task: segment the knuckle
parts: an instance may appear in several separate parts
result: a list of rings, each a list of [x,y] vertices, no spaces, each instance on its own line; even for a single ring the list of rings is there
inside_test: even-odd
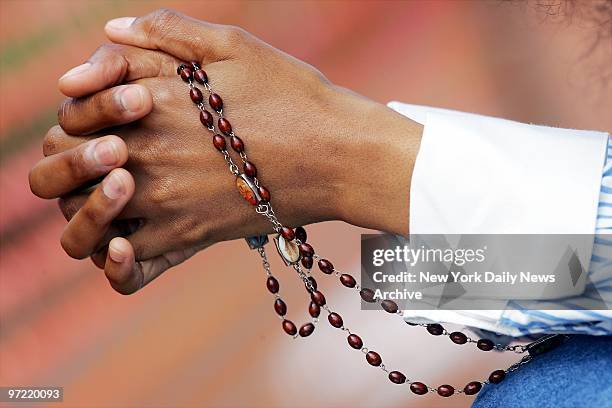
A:
[[[69,157],[67,160],[69,171],[75,181],[81,181],[86,180],[90,170],[88,167],[88,163],[84,156],[84,148],[78,148],[69,153]]]
[[[176,233],[182,242],[191,245],[201,242],[204,238],[206,234],[202,225],[197,219],[190,217],[186,217],[176,220],[174,224]]]
[[[218,34],[220,42],[224,48],[229,50],[238,46],[243,42],[246,36],[245,32],[242,28],[235,26],[228,25],[220,27]]]
[[[83,218],[88,225],[92,225],[95,227],[100,227],[105,225],[105,219],[104,214],[102,210],[96,206],[89,204],[91,205],[86,205],[82,207],[80,211]]]
[[[149,23],[146,29],[150,37],[155,38],[159,38],[164,36],[167,31],[173,27],[181,17],[177,12],[171,9],[167,8],[161,8],[154,11],[152,14],[150,19],[148,19]]]

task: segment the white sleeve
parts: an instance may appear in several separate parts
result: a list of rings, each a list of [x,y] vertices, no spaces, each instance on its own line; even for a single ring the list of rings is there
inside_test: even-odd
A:
[[[561,129],[527,124],[496,118],[392,102],[389,107],[425,126],[412,177],[410,196],[410,233],[464,234],[469,233],[592,234],[595,230],[602,171],[607,149],[607,133],[603,132]]]

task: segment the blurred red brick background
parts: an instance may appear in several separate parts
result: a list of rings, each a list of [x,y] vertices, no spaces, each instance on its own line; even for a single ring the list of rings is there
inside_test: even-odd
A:
[[[310,342],[292,342],[279,328],[256,256],[247,251],[242,242],[221,243],[166,274],[137,295],[124,297],[111,290],[102,273],[87,261],[72,261],[60,248],[59,237],[65,223],[54,203],[41,200],[30,194],[26,178],[30,167],[41,157],[41,138],[54,123],[57,105],[62,99],[56,88],[57,77],[81,62],[105,39],[101,28],[109,18],[143,14],[161,6],[175,8],[197,18],[242,26],[275,46],[320,68],[331,80],[384,103],[393,100],[465,110],[555,126],[611,130],[610,39],[605,36],[591,52],[600,29],[587,10],[574,10],[570,19],[556,2],[527,3],[496,1],[415,1],[411,2],[149,1],[4,0],[0,4],[0,235],[0,385],[56,385],[65,387],[65,407],[234,406],[468,406],[472,399],[462,396],[443,400],[436,396],[416,397],[406,387],[394,386],[378,371],[368,366],[360,354],[347,348],[343,336],[322,324]],[[359,312],[359,302],[332,282],[320,279],[332,302],[383,356],[388,367],[430,384],[450,383],[458,386],[507,364],[513,358],[464,350],[373,312]],[[340,268],[357,272],[360,230],[337,222],[311,227],[313,239],[333,252]],[[299,283],[286,271],[279,271],[292,314],[294,304],[306,302]]]

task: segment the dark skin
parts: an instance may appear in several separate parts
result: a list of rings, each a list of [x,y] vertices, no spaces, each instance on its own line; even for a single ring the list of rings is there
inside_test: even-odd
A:
[[[211,135],[198,120],[198,111],[189,98],[187,85],[176,76],[176,68],[182,61],[198,61],[208,74],[212,88],[224,98],[224,114],[230,120],[236,134],[244,139],[249,159],[258,166],[260,181],[270,190],[277,215],[284,225],[295,226],[337,219],[359,226],[401,234],[408,232],[408,200],[411,175],[423,128],[383,106],[332,84],[314,68],[271,47],[238,28],[208,24],[163,9],[136,20],[120,19],[108,24],[105,31],[114,44],[99,48],[85,65],[60,78],[60,90],[69,97],[59,109],[59,124],[45,135],[44,152],[45,157],[30,172],[31,191],[43,198],[61,198],[61,209],[69,222],[60,242],[70,256],[81,259],[89,256],[104,270],[112,286],[122,294],[133,293],[166,270],[214,243],[273,231],[270,224],[240,197],[222,155],[212,146]],[[78,188],[101,177],[105,179],[91,192],[73,193]]]

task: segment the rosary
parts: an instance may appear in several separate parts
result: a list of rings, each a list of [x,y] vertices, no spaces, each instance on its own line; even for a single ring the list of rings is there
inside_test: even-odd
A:
[[[200,111],[200,121],[213,135],[212,144],[221,153],[231,172],[236,178],[236,186],[241,196],[255,207],[256,212],[266,217],[272,224],[276,235],[273,240],[280,256],[286,265],[292,267],[303,282],[311,300],[308,311],[313,320],[298,327],[290,320],[286,319],[287,307],[279,294],[279,281],[272,275],[264,246],[268,243],[268,235],[263,235],[246,238],[249,247],[259,253],[267,276],[266,287],[274,297],[274,309],[282,321],[282,329],[294,339],[308,337],[313,333],[322,309],[326,311],[330,325],[348,334],[347,339],[349,346],[362,352],[369,364],[380,369],[387,374],[390,381],[396,384],[408,384],[411,391],[419,396],[433,391],[444,398],[457,394],[476,395],[485,384],[497,384],[503,381],[506,375],[532,360],[536,356],[544,353],[560,345],[568,336],[558,334],[546,335],[527,345],[503,345],[484,338],[475,340],[458,331],[448,333],[440,324],[406,323],[412,326],[423,326],[433,336],[447,335],[452,342],[459,345],[475,343],[477,348],[483,351],[512,351],[520,354],[527,352],[519,361],[506,369],[494,370],[486,380],[470,382],[462,388],[457,389],[447,384],[431,387],[421,382],[410,380],[400,371],[389,371],[378,353],[365,347],[361,337],[349,330],[344,324],[342,317],[328,306],[324,294],[317,290],[317,282],[311,275],[314,261],[323,274],[336,276],[344,287],[355,290],[366,303],[378,303],[385,312],[403,317],[403,313],[394,301],[376,299],[373,289],[362,288],[352,275],[340,272],[330,261],[319,256],[307,241],[307,233],[303,227],[292,228],[282,225],[273,211],[270,191],[259,182],[255,165],[248,160],[243,140],[234,134],[231,124],[223,115],[223,100],[209,85],[207,74],[196,61],[189,64],[181,64],[177,69],[177,74],[188,84],[190,97]],[[222,134],[216,133],[213,116],[206,108],[202,91],[195,85],[194,81],[202,85],[209,94],[208,103],[218,116],[217,127]],[[226,137],[233,151],[239,154],[243,167],[242,174],[228,152]]]

